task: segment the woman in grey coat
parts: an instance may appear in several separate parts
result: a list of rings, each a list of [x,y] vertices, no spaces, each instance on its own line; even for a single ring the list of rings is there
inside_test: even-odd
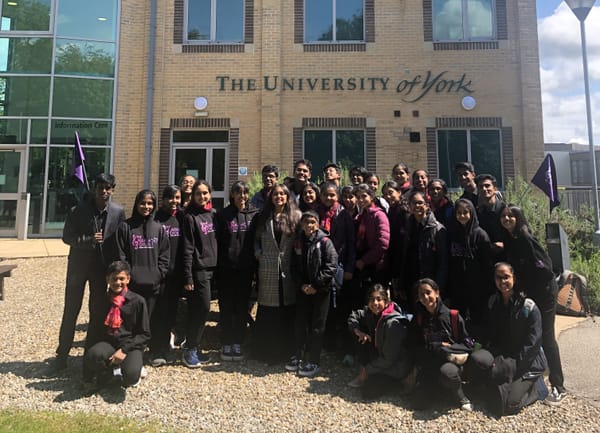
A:
[[[293,330],[296,293],[290,267],[293,244],[296,230],[301,214],[291,197],[289,189],[285,185],[277,184],[273,188],[270,198],[257,218],[256,227],[255,255],[258,262],[258,307],[253,338],[253,354],[255,358],[273,364],[287,361],[294,351],[294,334]]]

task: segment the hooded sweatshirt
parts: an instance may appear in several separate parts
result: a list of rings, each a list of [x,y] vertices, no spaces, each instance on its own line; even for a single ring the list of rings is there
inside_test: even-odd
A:
[[[217,264],[217,243],[215,221],[215,210],[211,209],[207,210],[193,206],[189,206],[185,215],[183,227],[183,275],[185,284],[193,284],[193,274],[204,271],[213,269]]]
[[[217,241],[219,245],[218,256],[218,267],[220,272],[227,272],[232,270],[247,271],[251,271],[256,268],[256,264],[254,254],[254,247],[255,219],[258,214],[259,210],[251,205],[240,211],[235,205],[231,204],[216,214],[217,226]]]
[[[171,275],[179,273],[182,266],[182,251],[181,232],[183,220],[183,216],[182,212],[178,210],[175,214],[168,212],[161,208],[159,208],[154,219],[161,224],[169,241],[170,249],[170,258],[169,262],[168,275]]]

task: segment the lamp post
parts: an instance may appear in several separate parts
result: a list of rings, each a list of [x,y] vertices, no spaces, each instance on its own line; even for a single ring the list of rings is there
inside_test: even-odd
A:
[[[598,185],[595,154],[593,138],[592,119],[589,84],[586,43],[585,21],[592,7],[594,6],[595,0],[564,0],[568,5],[580,22],[580,28],[582,52],[584,79],[586,106],[588,138],[592,171],[593,187],[593,203],[594,209],[595,231],[593,235],[593,241],[595,246],[600,246],[600,210],[598,204]]]

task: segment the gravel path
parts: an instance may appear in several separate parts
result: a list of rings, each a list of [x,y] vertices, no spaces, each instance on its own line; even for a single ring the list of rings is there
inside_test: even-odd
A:
[[[235,432],[374,432],[402,431],[423,432],[600,432],[600,410],[584,400],[571,396],[557,409],[538,403],[525,409],[520,415],[497,420],[478,410],[468,413],[441,405],[435,410],[415,412],[408,410],[402,398],[393,396],[371,403],[361,402],[357,392],[344,385],[353,377],[353,371],[342,367],[330,357],[324,356],[323,375],[314,379],[306,379],[282,372],[282,366],[270,367],[252,360],[235,365],[214,363],[200,369],[190,370],[181,365],[149,369],[149,375],[139,388],[127,390],[105,390],[91,397],[81,396],[79,379],[84,332],[79,331],[76,336],[76,349],[72,349],[69,369],[61,377],[44,379],[45,359],[54,354],[62,311],[66,257],[9,261],[19,265],[5,284],[6,301],[0,302],[3,341],[0,347],[0,408],[13,408],[75,412],[95,412],[130,417],[145,421],[159,421],[170,428],[182,431]],[[80,324],[87,322],[86,314],[81,314]],[[215,336],[213,323],[208,333]],[[218,358],[215,344],[214,359]]]

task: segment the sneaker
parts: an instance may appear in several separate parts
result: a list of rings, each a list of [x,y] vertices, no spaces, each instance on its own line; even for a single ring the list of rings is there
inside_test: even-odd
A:
[[[167,360],[165,355],[162,353],[158,353],[156,354],[150,354],[150,364],[151,366],[156,368],[157,367],[163,366],[167,364]]]
[[[306,363],[308,364],[301,365],[298,370],[298,374],[299,376],[312,378],[320,372],[320,368],[318,364]]]
[[[460,405],[461,410],[471,412],[473,411],[473,404],[466,398],[460,401]]]
[[[289,361],[285,366],[285,370],[292,372],[297,372],[302,364],[302,360],[299,360],[296,356],[292,356]]]
[[[199,358],[197,349],[189,349],[184,352],[182,357],[182,361],[187,367],[191,368],[195,368],[200,367],[201,363],[200,359]]]
[[[244,360],[244,355],[240,344],[234,344],[232,348],[231,359],[233,361],[239,362]]]
[[[468,353],[455,354],[453,353],[447,356],[447,360],[452,363],[459,366],[464,365],[468,359],[469,355]]]
[[[343,358],[342,363],[344,366],[349,367],[353,366],[354,364],[354,359],[353,355],[349,354],[346,354]]]
[[[222,348],[221,352],[220,357],[223,361],[232,361],[232,346],[230,345],[224,345]]]
[[[140,373],[140,379],[144,379],[147,378],[148,374],[148,370],[144,367],[142,366]]]
[[[565,398],[566,394],[566,390],[558,391],[560,390],[556,387],[552,387],[552,390],[545,399],[544,402],[545,404],[553,406],[557,406],[561,404],[562,400]]]

